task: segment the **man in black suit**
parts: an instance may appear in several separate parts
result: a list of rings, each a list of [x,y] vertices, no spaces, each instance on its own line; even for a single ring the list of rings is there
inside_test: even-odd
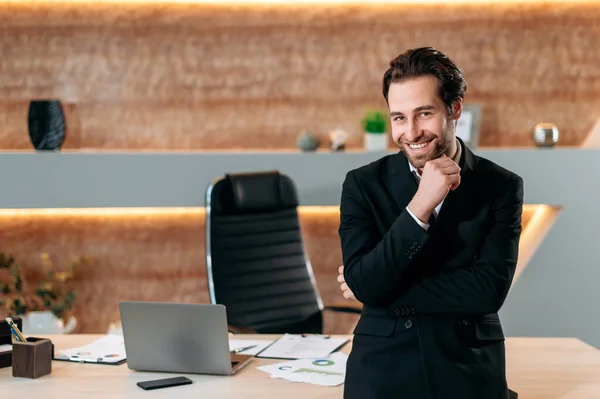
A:
[[[353,347],[348,360],[344,393],[345,399],[505,399],[517,396],[507,386],[505,367],[505,350],[503,330],[497,313],[505,300],[515,272],[521,228],[523,182],[519,176],[483,158],[474,155],[455,134],[456,122],[461,115],[466,85],[462,72],[446,55],[432,48],[411,49],[392,60],[383,80],[383,93],[390,110],[392,138],[401,151],[349,172],[344,181],[340,207],[341,217],[339,231],[344,262],[338,278],[345,297],[354,297],[363,304],[363,312],[354,332]]]

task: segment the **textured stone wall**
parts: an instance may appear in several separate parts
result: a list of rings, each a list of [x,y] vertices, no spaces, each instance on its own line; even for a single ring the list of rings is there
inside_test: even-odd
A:
[[[64,147],[111,149],[237,149],[294,148],[299,131],[309,129],[325,138],[329,129],[340,127],[351,132],[349,147],[362,147],[361,116],[366,108],[385,106],[380,91],[380,81],[389,60],[407,48],[430,45],[448,53],[463,69],[469,85],[466,101],[483,104],[481,146],[524,146],[532,144],[530,131],[536,122],[549,121],[559,125],[563,145],[580,145],[600,111],[600,62],[596,46],[600,31],[600,6],[593,4],[569,4],[405,5],[369,6],[346,5],[324,6],[214,6],[198,4],[112,4],[1,2],[0,13],[0,148],[30,149],[26,122],[28,101],[35,98],[61,98],[65,103],[70,135]]]
[[[35,288],[42,271],[40,253],[48,253],[55,265],[61,266],[78,256],[89,256],[92,262],[77,271],[73,284],[77,297],[74,313],[80,322],[76,331],[84,333],[101,333],[106,331],[110,323],[119,319],[118,301],[131,300],[203,303],[209,303],[206,275],[204,210],[190,210],[167,212],[140,211],[132,214],[120,213],[79,211],[73,214],[63,211],[47,213],[36,211],[30,212],[0,213],[0,250],[13,255],[24,271],[30,289]],[[338,233],[339,215],[334,207],[330,212],[303,210],[300,217],[306,249],[316,277],[319,290],[325,304],[344,301],[336,279],[337,271],[342,259]],[[328,331],[347,332],[356,320],[353,316],[333,316],[328,314],[326,320]],[[534,209],[528,207],[524,213],[523,224],[525,229]]]

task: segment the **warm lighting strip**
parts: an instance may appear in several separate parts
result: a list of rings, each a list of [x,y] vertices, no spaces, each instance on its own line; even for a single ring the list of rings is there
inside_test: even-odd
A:
[[[31,208],[21,209],[17,208],[5,209],[0,209],[0,216],[5,215],[15,216],[16,215],[111,215],[144,214],[189,214],[191,213],[202,214],[206,213],[204,207],[113,207],[91,208]],[[298,206],[299,213],[319,214],[334,213],[339,213],[339,206]],[[528,204],[524,206],[524,212],[538,212],[547,208],[553,208],[547,205],[536,205]]]
[[[194,216],[205,217],[205,207],[140,207],[122,208],[50,208],[28,209],[0,209],[0,217],[24,217],[28,218],[37,217],[68,217],[91,218],[158,217]],[[517,280],[543,241],[560,212],[560,208],[547,205],[529,205],[524,205],[524,212],[532,215],[524,227],[520,240],[519,255],[514,281]],[[300,215],[315,219],[334,218],[338,220],[339,206],[300,206],[298,210]]]
[[[103,4],[166,4],[170,5],[175,4],[199,4],[215,6],[242,6],[247,5],[252,6],[275,5],[279,6],[318,5],[332,6],[339,5],[343,5],[382,6],[400,4],[427,5],[447,5],[451,4],[464,5],[496,4],[500,5],[509,4],[523,4],[527,5],[540,4],[595,4],[596,0],[90,0],[0,0],[0,4],[80,4],[84,5]]]
[[[52,208],[0,209],[0,217],[5,216],[85,216],[96,217],[100,216],[155,215],[205,215],[205,207],[200,206],[198,207],[113,207],[91,208]],[[339,206],[298,206],[299,214],[321,216],[330,216],[339,214]],[[545,205],[529,205],[524,205],[524,213],[534,214],[533,215],[530,223],[539,224],[552,207]]]
[[[550,230],[562,208],[545,205],[537,205],[535,211],[525,227],[521,235],[519,249],[519,256],[515,274],[511,288],[515,286],[514,284],[524,270],[531,259],[543,241]]]
[[[157,216],[179,216],[192,215],[205,216],[205,209],[202,205],[197,207],[113,207],[91,208],[52,208],[0,209],[0,217],[33,217],[37,216],[42,217],[63,217],[68,216],[97,218],[98,217]],[[304,215],[318,217],[339,217],[339,206],[298,206],[299,215]],[[530,223],[536,226],[543,226],[542,221],[552,208],[546,205],[531,205],[524,205],[524,214],[532,215]],[[537,230],[542,227],[536,227]]]
[[[113,207],[106,208],[39,208],[17,209],[0,209],[0,216],[28,216],[74,216],[89,217],[132,216],[173,215],[171,216],[184,215],[205,215],[205,207]],[[316,215],[335,214],[339,213],[339,206],[300,206],[298,210],[300,214]]]
[[[107,208],[39,208],[17,209],[0,209],[0,216],[73,216],[90,217],[148,215],[179,215],[196,214],[203,215],[205,212],[204,207],[133,207],[129,208],[123,207]]]

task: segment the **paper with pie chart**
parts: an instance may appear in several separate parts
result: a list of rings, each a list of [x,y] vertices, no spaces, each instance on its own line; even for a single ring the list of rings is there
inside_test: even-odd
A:
[[[284,379],[293,382],[300,382],[326,386],[335,386],[343,384],[344,380],[347,360],[348,356],[344,353],[340,352],[336,352],[326,357],[311,359],[302,359],[262,366],[256,368],[271,375],[272,378]]]
[[[349,341],[348,339],[317,335],[284,334],[284,335],[263,351],[258,354],[257,357],[264,358],[290,359],[318,358],[326,356],[339,349]]]
[[[123,362],[126,358],[126,352],[122,335],[107,335],[84,346],[60,351],[54,359],[57,360],[63,360],[75,362],[94,363],[117,364]]]

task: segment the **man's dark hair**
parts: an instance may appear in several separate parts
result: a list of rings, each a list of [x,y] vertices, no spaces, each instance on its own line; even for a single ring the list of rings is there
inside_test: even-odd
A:
[[[437,77],[439,85],[439,93],[446,106],[449,115],[453,115],[453,110],[452,105],[459,97],[463,99],[467,88],[466,82],[461,71],[455,63],[445,54],[431,47],[421,47],[423,48],[410,49],[401,54],[390,62],[390,68],[385,72],[383,80],[383,96],[388,103],[388,94],[391,83],[397,83],[412,78],[430,75]]]

